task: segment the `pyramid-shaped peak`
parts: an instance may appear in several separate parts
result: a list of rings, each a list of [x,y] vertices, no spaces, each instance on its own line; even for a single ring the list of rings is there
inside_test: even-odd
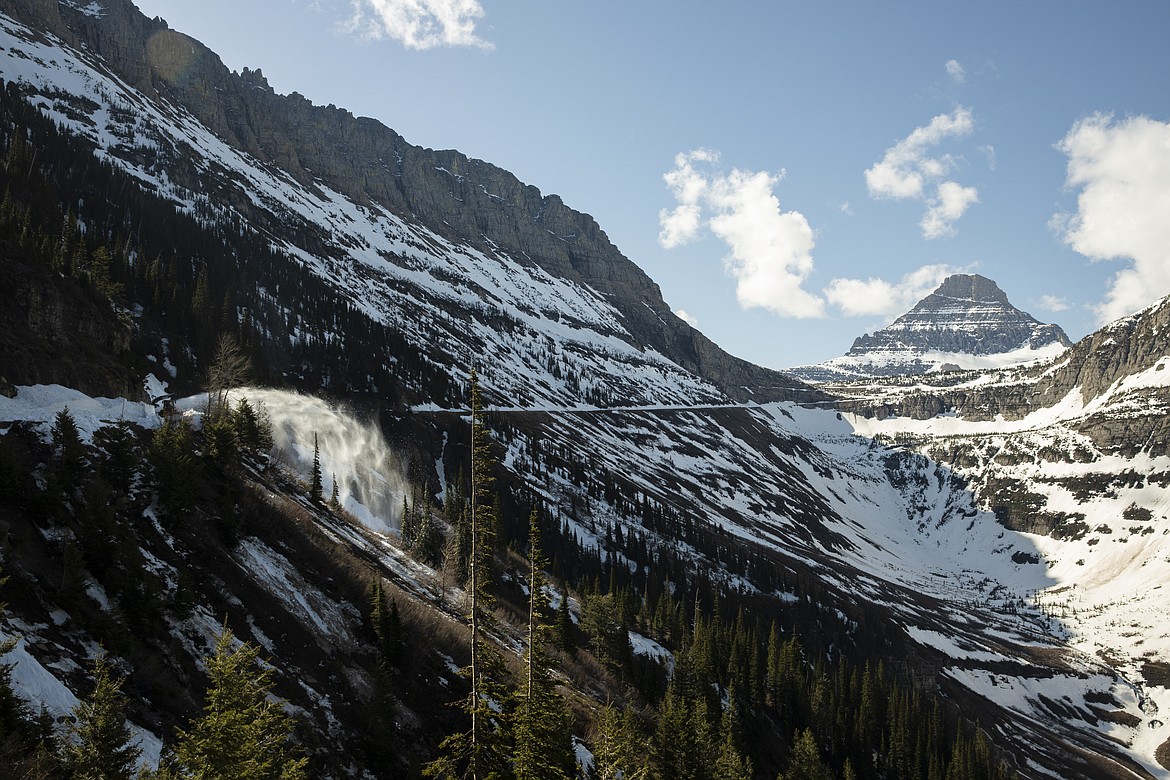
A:
[[[1006,295],[993,280],[977,274],[955,274],[946,278],[933,294],[950,298],[984,302],[1009,303]]]

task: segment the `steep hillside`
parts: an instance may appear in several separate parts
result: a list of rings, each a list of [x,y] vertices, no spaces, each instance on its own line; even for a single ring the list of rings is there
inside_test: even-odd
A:
[[[467,366],[486,353],[509,364],[484,381],[507,397],[560,402],[643,403],[665,394],[673,400],[771,400],[812,395],[801,383],[729,356],[671,312],[655,283],[616,249],[594,221],[488,163],[412,146],[386,127],[334,107],[315,107],[298,95],[276,96],[257,70],[234,75],[202,44],[142,16],[127,0],[108,0],[85,6],[47,2],[9,2],[0,7],[67,42],[84,42],[87,53],[73,57],[51,43],[8,41],[4,78],[17,81],[51,114],[104,149],[103,158],[130,171],[191,213],[221,222],[241,221],[274,240],[274,247],[346,290],[353,304],[415,336],[442,365]],[[533,388],[551,362],[561,362],[567,375],[613,375],[615,387]],[[506,349],[494,345],[499,330],[510,331]],[[550,353],[548,339],[567,345],[564,353]],[[452,318],[466,325],[441,325]]]

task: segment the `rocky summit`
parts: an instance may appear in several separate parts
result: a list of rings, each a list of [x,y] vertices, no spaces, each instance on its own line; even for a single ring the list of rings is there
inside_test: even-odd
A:
[[[993,280],[976,274],[956,274],[949,277],[933,292],[885,328],[858,337],[846,355],[820,364],[793,368],[790,373],[809,381],[846,381],[881,376],[919,375],[936,371],[1001,367],[1054,357],[1072,344],[1063,330],[1056,324],[1045,324],[1012,305],[1005,294]]]

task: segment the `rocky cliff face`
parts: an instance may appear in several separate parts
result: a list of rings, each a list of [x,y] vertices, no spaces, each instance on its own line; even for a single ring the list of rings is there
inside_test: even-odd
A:
[[[995,282],[980,275],[958,274],[947,278],[940,287],[887,327],[856,339],[848,354],[852,356],[866,356],[878,353],[919,353],[934,352],[990,355],[1009,352],[1025,347],[1035,350],[1054,343],[1069,347],[1071,343],[1058,325],[1044,324],[1013,306]]]
[[[813,381],[838,381],[878,376],[919,375],[935,371],[1007,365],[1055,355],[1071,343],[1059,326],[1043,323],[1012,305],[1005,294],[994,281],[980,275],[956,274],[947,278],[940,287],[887,327],[857,338],[846,356],[814,366],[806,366],[791,370],[794,375]]]
[[[103,300],[99,299],[77,281],[54,278],[49,269],[31,260],[8,240],[0,241],[0,288],[4,289],[6,304],[0,308],[0,393],[11,396],[12,386],[46,383],[63,383],[94,395],[136,398],[141,394],[141,369],[136,370],[137,359],[131,354],[132,328]]]
[[[545,195],[498,167],[453,151],[437,151],[414,146],[375,120],[357,117],[335,106],[317,107],[298,94],[276,95],[260,71],[230,72],[216,55],[194,39],[169,29],[162,19],[148,20],[127,0],[103,0],[100,11],[40,0],[3,0],[0,8],[73,44],[83,44],[107,62],[119,77],[145,94],[184,106],[223,140],[269,166],[283,170],[307,188],[321,183],[359,203],[377,204],[454,242],[488,254],[502,253],[531,262],[552,276],[593,288],[620,312],[624,326],[639,347],[652,349],[719,387],[730,399],[742,400],[810,399],[818,393],[784,375],[735,358],[675,316],[663,300],[658,286],[612,244],[593,218],[567,207],[557,195]],[[231,204],[246,215],[251,205],[241,200]]]

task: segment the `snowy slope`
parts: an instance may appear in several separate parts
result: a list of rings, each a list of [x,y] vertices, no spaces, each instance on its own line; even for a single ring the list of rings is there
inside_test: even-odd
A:
[[[1083,431],[1103,419],[1136,421],[1164,416],[1170,388],[1165,369],[1170,359],[1164,359],[1148,370],[1121,379],[1086,404],[1078,387],[1060,403],[1014,420],[966,420],[954,415],[917,420],[904,417],[873,418],[846,416],[858,433],[901,444],[936,459],[956,463],[955,471],[972,484],[982,508],[1002,511],[1010,524],[1033,532],[1004,531],[1005,537],[1026,540],[1036,556],[1016,569],[1034,572],[1035,579],[1016,594],[1052,618],[1064,640],[1059,644],[1076,673],[1057,682],[1002,685],[993,676],[957,666],[948,674],[976,690],[1034,718],[1052,717],[1051,703],[1067,696],[1102,733],[1119,740],[1154,777],[1168,776],[1154,756],[1169,738],[1170,693],[1158,666],[1170,660],[1170,633],[1164,589],[1170,581],[1170,458],[1160,446],[1130,455],[1104,450]],[[1092,693],[1103,670],[1110,674],[1113,701],[1104,716]]]
[[[61,125],[95,143],[95,156],[129,172],[148,190],[172,201],[178,210],[221,224],[250,223],[225,193],[233,191],[271,224],[308,229],[330,236],[329,253],[315,255],[290,240],[273,235],[273,249],[312,270],[373,319],[392,326],[426,349],[436,362],[464,372],[478,362],[484,387],[503,398],[562,404],[592,403],[709,402],[723,399],[719,390],[655,351],[638,344],[621,323],[621,314],[593,289],[555,277],[532,262],[496,251],[491,254],[454,242],[371,203],[358,204],[320,182],[305,188],[281,169],[263,164],[219,139],[187,111],[164,100],[150,100],[107,72],[100,62],[0,15],[0,78],[21,83],[30,100]],[[167,169],[178,159],[196,168],[195,189],[176,182]]]

